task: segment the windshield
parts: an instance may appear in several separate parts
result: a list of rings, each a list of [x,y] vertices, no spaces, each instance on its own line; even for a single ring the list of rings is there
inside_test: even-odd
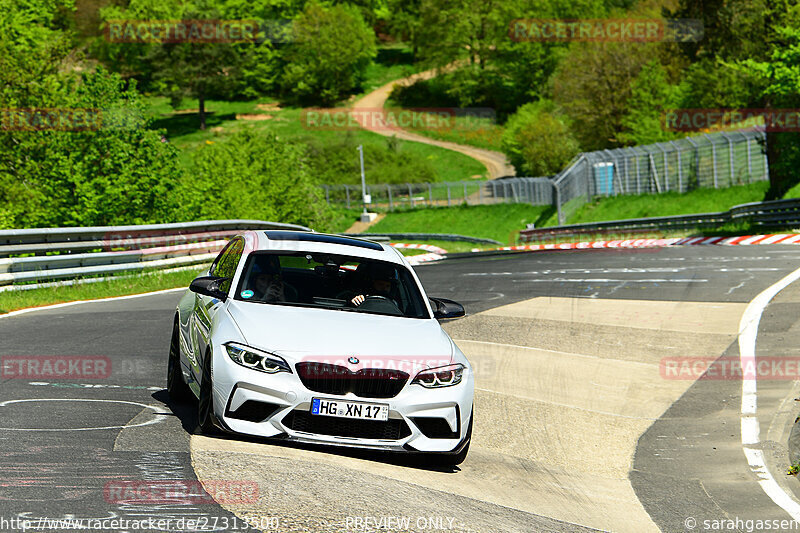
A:
[[[344,311],[416,318],[430,318],[417,285],[406,267],[391,263],[350,256],[301,252],[285,253],[259,252],[249,255],[234,299],[257,303],[334,309]]]

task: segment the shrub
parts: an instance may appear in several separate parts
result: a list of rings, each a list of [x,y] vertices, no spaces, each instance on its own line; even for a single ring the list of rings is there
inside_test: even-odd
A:
[[[436,181],[435,167],[427,160],[403,150],[403,142],[391,137],[363,144],[366,178],[368,183],[395,183]],[[360,164],[357,149],[359,143],[353,134],[346,134],[334,142],[323,142],[318,138],[308,137],[301,140],[308,145],[308,161],[316,182],[326,184],[349,183],[360,183]]]
[[[328,225],[330,213],[319,188],[314,184],[302,145],[284,143],[273,135],[245,130],[222,142],[204,147],[197,152],[179,192],[186,207],[183,218],[194,219],[254,219],[302,224],[313,227]]]
[[[0,134],[0,159],[4,163],[0,169],[0,209],[5,211],[4,224],[25,227],[125,224],[167,221],[173,208],[168,199],[180,173],[176,160],[176,152],[171,145],[160,142],[160,132],[147,129],[143,105],[133,85],[127,87],[118,75],[99,70],[79,77],[59,76],[59,83],[49,87],[46,107],[101,110],[102,124],[96,131],[10,131]],[[23,97],[12,107],[37,107],[42,106],[40,97],[29,101]]]
[[[547,100],[522,106],[508,121],[502,140],[502,148],[516,169],[518,175],[535,177],[552,175],[561,170],[579,150],[578,143],[571,134],[568,122],[553,104]]]

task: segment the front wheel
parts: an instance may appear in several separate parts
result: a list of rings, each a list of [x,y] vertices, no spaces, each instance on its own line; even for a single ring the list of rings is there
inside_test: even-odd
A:
[[[195,397],[183,378],[180,363],[180,347],[178,323],[176,319],[174,323],[170,345],[167,374],[167,390],[170,397],[173,401],[180,403],[187,402]]]
[[[217,429],[214,423],[213,400],[213,389],[211,369],[211,359],[212,355],[210,351],[205,355],[202,373],[202,381],[200,385],[200,390],[198,406],[198,426],[202,434],[207,435],[213,435],[217,433]]]

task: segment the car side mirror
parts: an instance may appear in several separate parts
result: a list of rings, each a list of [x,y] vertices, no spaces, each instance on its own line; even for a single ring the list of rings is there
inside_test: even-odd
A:
[[[465,316],[465,310],[462,305],[452,300],[441,298],[429,298],[433,308],[434,314],[434,318],[439,319],[451,319]]]
[[[218,299],[224,302],[227,300],[227,293],[221,290],[220,285],[228,279],[215,276],[201,276],[192,281],[189,288],[192,292]]]

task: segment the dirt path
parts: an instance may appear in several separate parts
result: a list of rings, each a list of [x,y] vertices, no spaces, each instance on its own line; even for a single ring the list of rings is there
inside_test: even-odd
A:
[[[354,118],[366,129],[387,137],[395,135],[400,139],[432,145],[462,153],[480,162],[486,167],[490,179],[495,179],[504,176],[515,176],[515,170],[503,153],[445,141],[438,140],[404,130],[390,130],[374,127],[370,124],[364,122],[356,115]],[[410,84],[416,81],[429,79],[437,75],[437,69],[432,69],[404,78],[393,81],[367,94],[353,104],[353,108],[365,108],[370,109],[383,108],[394,86],[400,84]]]
[[[361,233],[366,231],[370,227],[382,220],[387,215],[384,213],[379,213],[373,221],[369,222],[363,222],[359,220],[352,225],[345,233]]]

